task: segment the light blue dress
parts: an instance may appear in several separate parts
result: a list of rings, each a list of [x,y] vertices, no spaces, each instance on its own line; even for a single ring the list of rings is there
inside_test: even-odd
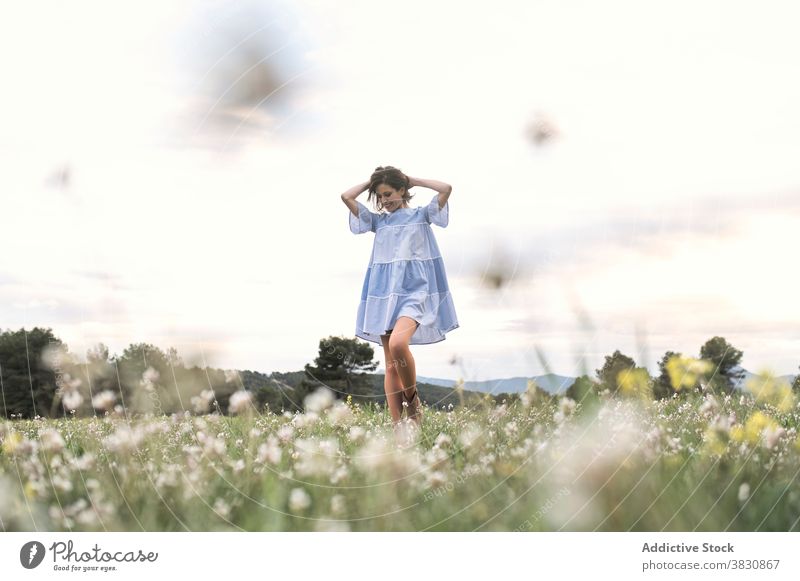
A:
[[[393,212],[375,213],[358,201],[359,218],[348,210],[350,231],[355,234],[375,232],[373,248],[363,285],[356,321],[356,337],[382,345],[380,335],[392,330],[399,316],[408,316],[420,323],[408,344],[428,344],[443,341],[446,333],[459,327],[445,271],[445,265],[430,224],[446,227],[449,221],[449,201],[440,211],[437,192],[427,206],[397,209]]]

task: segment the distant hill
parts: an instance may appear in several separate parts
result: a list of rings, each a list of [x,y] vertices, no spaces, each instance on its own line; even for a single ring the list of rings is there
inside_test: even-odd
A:
[[[505,393],[522,393],[526,391],[529,379],[535,380],[538,386],[549,393],[554,394],[564,393],[575,381],[575,377],[563,376],[551,373],[538,376],[505,378],[480,381],[465,381],[464,386],[465,390],[494,394]],[[418,376],[418,381],[433,385],[452,388],[455,383],[455,380]]]
[[[735,370],[739,370],[743,371],[743,376],[741,380],[734,382],[734,386],[738,389],[742,390],[746,390],[746,382],[752,377],[756,376],[756,374],[752,373],[741,367],[736,367]],[[789,375],[778,376],[779,379],[784,380],[791,385],[795,381],[796,375],[789,374]]]

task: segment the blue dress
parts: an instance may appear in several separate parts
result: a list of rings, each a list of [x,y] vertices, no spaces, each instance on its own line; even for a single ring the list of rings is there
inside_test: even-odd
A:
[[[449,201],[440,211],[437,193],[426,207],[401,208],[389,213],[374,213],[356,200],[360,211],[358,218],[348,209],[350,231],[355,234],[375,232],[373,248],[363,285],[356,321],[356,337],[382,345],[380,336],[393,329],[398,318],[404,316],[411,317],[419,323],[408,344],[428,344],[443,341],[446,333],[459,327],[446,275],[444,263],[430,224],[446,227],[449,221]]]

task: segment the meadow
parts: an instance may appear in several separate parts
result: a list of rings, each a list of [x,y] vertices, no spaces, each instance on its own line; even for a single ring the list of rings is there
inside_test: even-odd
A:
[[[604,392],[594,401],[538,397],[535,383],[521,399],[499,404],[488,397],[473,405],[438,411],[428,406],[421,430],[406,422],[395,429],[384,407],[337,400],[325,389],[311,395],[303,412],[259,413],[243,395],[234,415],[184,413],[131,419],[113,412],[88,418],[3,420],[0,424],[0,524],[4,531],[728,531],[800,531],[800,440],[797,433],[799,410],[792,395],[778,399],[771,392],[724,394],[689,392],[654,401]]]

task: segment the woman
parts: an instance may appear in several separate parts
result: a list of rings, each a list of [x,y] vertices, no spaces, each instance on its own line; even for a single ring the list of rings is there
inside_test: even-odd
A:
[[[356,320],[356,336],[383,346],[386,360],[385,393],[391,416],[396,425],[401,419],[402,409],[406,408],[408,418],[421,425],[422,405],[416,387],[416,367],[409,345],[435,343],[445,339],[445,334],[459,326],[447,279],[445,268],[431,225],[446,227],[449,222],[449,197],[453,188],[444,182],[408,177],[396,168],[388,166],[376,168],[369,181],[355,186],[340,196],[350,210],[349,223],[351,233],[360,234],[370,231],[375,233],[373,248],[363,286]],[[412,208],[407,204],[413,197],[408,190],[414,186],[428,187],[438,192],[426,206]],[[365,191],[369,190],[368,199],[375,199],[378,213],[370,211],[355,198]]]

